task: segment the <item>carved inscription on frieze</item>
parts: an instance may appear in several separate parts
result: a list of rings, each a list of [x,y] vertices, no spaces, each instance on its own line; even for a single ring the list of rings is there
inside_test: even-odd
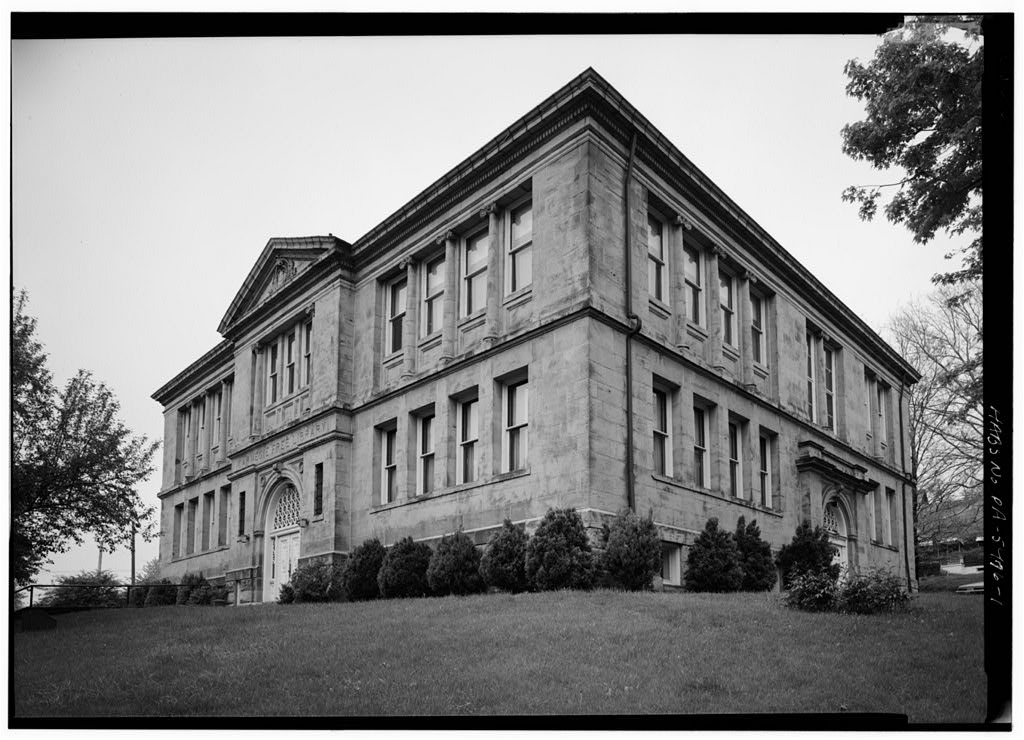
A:
[[[282,435],[232,460],[234,466],[238,468],[244,468],[292,451],[304,442],[329,431],[330,425],[328,420],[318,420]]]

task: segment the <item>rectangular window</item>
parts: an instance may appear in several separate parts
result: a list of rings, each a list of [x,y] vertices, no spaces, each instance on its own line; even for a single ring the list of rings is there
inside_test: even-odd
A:
[[[225,486],[220,488],[220,498],[218,510],[219,511],[217,531],[217,542],[218,546],[223,546],[227,544],[230,528],[229,524],[230,506],[230,486]]]
[[[477,478],[476,447],[478,439],[478,399],[474,398],[459,403],[456,416],[458,448],[457,453],[457,484],[474,482]]]
[[[530,285],[532,281],[532,201],[528,201],[510,211],[509,224],[508,258],[506,262],[508,275],[507,284],[507,292],[511,294]]]
[[[286,364],[285,373],[287,388],[286,393],[289,395],[294,393],[296,385],[296,333],[293,331],[287,335],[286,344]]]
[[[680,570],[681,572],[681,549],[678,544],[666,542],[661,542],[662,562],[661,576],[664,583],[670,585],[681,586]]]
[[[185,552],[189,555],[195,553],[196,525],[197,514],[199,503],[199,498],[193,498],[188,501],[186,528],[186,548]]]
[[[182,533],[184,514],[184,504],[179,504],[174,507],[172,535],[172,557],[179,557],[183,554],[182,549]]]
[[[660,220],[652,214],[648,214],[648,285],[649,295],[656,300],[667,303],[668,299],[667,279],[668,273],[663,224]]]
[[[419,496],[431,493],[434,488],[434,461],[435,457],[433,429],[434,425],[434,414],[418,417],[418,439],[417,492]]]
[[[317,463],[314,468],[314,484],[313,516],[321,516],[323,513],[323,463]]]
[[[826,346],[824,348],[825,372],[825,405],[826,427],[831,431],[836,432],[835,419],[835,353],[830,347]]]
[[[504,472],[508,472],[525,469],[528,457],[528,383],[524,380],[512,385],[508,385],[504,387],[505,405],[505,414],[504,437],[506,454],[504,455],[505,463]]]
[[[466,238],[463,251],[462,273],[463,277],[462,316],[469,316],[484,308],[486,304],[486,290],[488,259],[488,232],[484,230]]]
[[[736,422],[729,422],[728,427],[729,456],[730,492],[733,497],[742,498],[742,470],[741,466],[742,452],[742,437],[740,433],[739,424]]]
[[[806,338],[806,361],[807,411],[810,421],[815,422],[815,402],[816,380],[814,349],[814,336],[808,331]]]
[[[269,347],[268,376],[268,389],[267,394],[271,404],[278,400],[278,347],[276,339]]]
[[[702,308],[702,285],[701,254],[698,250],[688,246],[684,246],[685,261],[684,270],[685,289],[689,320],[704,327],[704,317]]]
[[[693,411],[694,415],[694,484],[707,488],[709,487],[708,468],[706,464],[707,448],[707,415],[704,409],[699,407],[694,407]]]
[[[895,493],[892,489],[886,488],[884,501],[882,503],[882,533],[884,544],[892,546],[893,541],[893,524],[891,515],[893,498]]]
[[[899,540],[899,527],[900,515],[895,490],[886,488],[887,503],[889,511],[889,544],[896,547]]]
[[[884,451],[887,445],[889,437],[888,432],[887,416],[888,390],[881,382],[877,382],[877,417],[876,430],[878,439],[879,449]]]
[[[303,373],[302,386],[305,387],[310,384],[312,367],[311,363],[312,325],[312,321],[308,321],[304,324],[303,331]]]
[[[772,492],[771,443],[771,438],[764,434],[759,435],[759,476],[761,504],[766,507],[772,507]]]
[[[404,276],[387,284],[386,297],[386,314],[387,318],[386,341],[386,354],[393,354],[402,350],[403,346],[403,325],[406,309],[407,280]]]
[[[238,512],[237,535],[241,536],[245,534],[246,510],[246,492],[240,491],[238,498]]]
[[[426,263],[424,267],[423,304],[423,317],[422,332],[423,336],[428,336],[441,329],[443,302],[445,283],[445,260],[443,256]]]
[[[219,444],[221,433],[222,409],[222,392],[219,390],[214,393],[213,398],[214,422],[213,426],[212,443],[215,446]]]
[[[386,504],[395,501],[397,497],[397,457],[396,452],[397,428],[380,430],[381,446],[382,481],[381,486],[381,503]]]
[[[751,344],[753,361],[760,364],[765,364],[766,353],[764,329],[764,301],[759,297],[751,294]]]
[[[872,539],[877,542],[882,541],[881,524],[882,519],[881,512],[881,493],[877,488],[869,493],[870,530]]]
[[[204,494],[203,499],[202,524],[201,537],[201,547],[203,551],[208,550],[215,539],[213,536],[216,523],[214,511],[215,496],[213,491]]]
[[[656,388],[653,392],[654,408],[653,443],[654,471],[661,475],[672,476],[671,413],[671,400],[668,392]]]
[[[198,437],[198,446],[200,454],[204,453],[207,445],[206,426],[206,401],[204,397],[199,403],[198,408],[199,414]]]
[[[735,321],[733,280],[731,276],[720,272],[720,299],[723,339],[724,344],[731,346],[735,346]]]

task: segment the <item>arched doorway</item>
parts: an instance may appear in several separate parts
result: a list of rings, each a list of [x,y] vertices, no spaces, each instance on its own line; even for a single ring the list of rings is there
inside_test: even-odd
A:
[[[282,585],[289,582],[292,574],[297,567],[300,549],[300,532],[299,523],[300,501],[299,493],[293,484],[285,481],[276,491],[267,512],[263,578],[263,601],[276,601]]]
[[[823,513],[823,526],[833,547],[833,563],[840,565],[841,577],[850,571],[850,535],[849,522],[844,505],[838,495],[826,498]]]

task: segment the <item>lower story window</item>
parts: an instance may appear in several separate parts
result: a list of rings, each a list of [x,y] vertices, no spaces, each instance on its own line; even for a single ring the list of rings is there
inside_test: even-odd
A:
[[[662,561],[661,576],[664,583],[670,585],[681,585],[681,548],[678,544],[666,542],[662,542],[661,548],[662,554]]]
[[[381,482],[381,503],[385,504],[395,501],[397,497],[397,463],[396,448],[397,432],[395,428],[380,430],[382,475]]]

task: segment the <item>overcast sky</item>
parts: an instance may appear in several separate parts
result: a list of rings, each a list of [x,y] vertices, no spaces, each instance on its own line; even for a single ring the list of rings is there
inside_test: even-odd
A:
[[[877,36],[818,36],[467,37],[294,39],[200,39],[13,41],[12,46],[13,285],[27,290],[54,376],[61,383],[84,367],[115,390],[127,425],[150,438],[162,438],[162,411],[149,394],[221,340],[215,328],[269,237],[332,234],[354,241],[581,71],[591,65],[768,232],[876,331],[901,304],[930,290],[929,277],[953,266],[941,256],[958,246],[941,238],[918,246],[903,227],[859,221],[855,207],[839,200],[844,186],[892,181],[841,153],[840,128],[863,115],[860,103],[845,96],[843,66],[849,58],[870,59]],[[53,575],[97,567],[94,544],[54,558]],[[128,554],[104,555],[104,566],[128,578]],[[140,489],[145,500],[158,507],[160,469]],[[156,543],[138,543],[138,569],[157,553]]]

